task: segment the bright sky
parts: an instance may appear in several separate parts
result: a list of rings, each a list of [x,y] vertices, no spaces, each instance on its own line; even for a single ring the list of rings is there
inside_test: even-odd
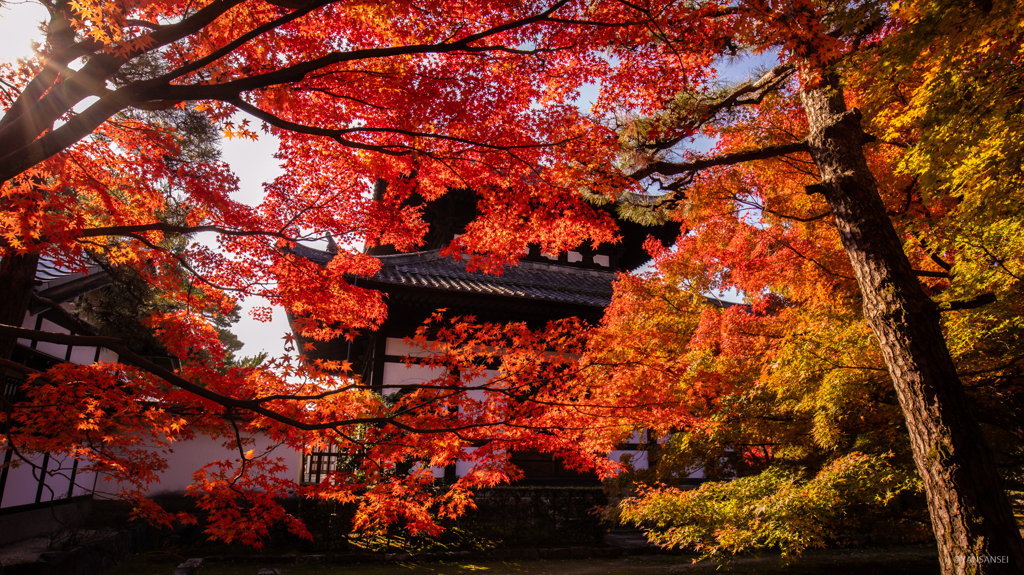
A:
[[[271,181],[281,172],[278,162],[273,156],[277,148],[277,139],[263,134],[258,141],[235,139],[222,141],[223,159],[229,163],[240,180],[240,191],[236,199],[250,205],[257,205],[262,197],[262,183]],[[31,55],[31,41],[41,37],[39,25],[47,16],[46,10],[38,3],[26,1],[5,2],[0,11],[0,60],[11,62]],[[272,356],[282,355],[283,351],[283,337],[289,328],[283,309],[275,308],[272,323],[255,322],[247,313],[252,307],[266,304],[260,300],[250,300],[243,303],[242,319],[233,329],[244,345],[241,355],[253,355],[265,350]],[[770,56],[747,58],[731,62],[725,67],[723,80],[736,81],[748,78],[756,68],[772,66],[776,58]],[[579,104],[589,108],[596,96],[596,88],[588,87],[581,96]],[[733,294],[726,294],[727,299],[733,299]]]
[[[31,55],[31,40],[40,37],[39,25],[47,16],[47,12],[43,6],[34,2],[17,1],[13,2],[5,2],[0,8],[0,60],[12,61],[20,57]]]

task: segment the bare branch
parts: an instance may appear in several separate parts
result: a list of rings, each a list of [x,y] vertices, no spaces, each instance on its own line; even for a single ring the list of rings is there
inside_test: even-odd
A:
[[[261,35],[308,14],[313,11],[332,3],[337,0],[320,0],[310,3],[301,9],[290,12],[279,18],[270,21],[253,29],[217,50],[202,58],[192,63],[181,67],[154,80],[161,83],[168,83],[202,68],[228,55],[251,40]]]
[[[996,302],[997,298],[993,293],[989,292],[980,295],[968,300],[961,300],[939,303],[939,312],[953,311],[978,308]]]
[[[187,380],[128,349],[120,339],[106,336],[84,336],[53,333],[0,324],[0,335],[44,341],[66,345],[74,345],[104,347],[118,353],[119,362],[134,366],[162,379],[171,385],[227,408],[243,410],[258,414],[293,428],[306,431],[332,430],[340,427],[363,424],[378,425],[390,425],[410,433],[457,433],[461,431],[505,425],[514,425],[507,421],[474,422],[459,426],[432,428],[418,428],[399,421],[394,416],[348,418],[319,423],[309,423],[277,412],[260,404],[266,399],[240,399],[221,394]]]
[[[135,234],[150,231],[158,231],[171,234],[182,235],[205,232],[213,232],[228,236],[269,236],[294,242],[300,239],[278,231],[262,230],[238,230],[211,225],[193,226],[183,226],[160,222],[149,224],[115,226],[96,228],[88,228],[83,230],[79,237],[129,236],[136,238]]]
[[[16,371],[26,375],[40,373],[39,371],[7,359],[0,358],[0,367],[2,367]]]
[[[83,322],[77,317],[65,310],[58,302],[42,296],[37,293],[33,292],[29,296],[34,301],[47,307],[73,326],[79,333],[91,335],[95,334],[95,330]]]
[[[734,90],[724,97],[707,105],[704,109],[698,111],[698,118],[686,118],[693,121],[685,133],[666,140],[661,140],[641,146],[646,150],[651,151],[663,150],[673,147],[686,137],[697,132],[704,126],[713,120],[721,113],[738,106],[759,105],[767,95],[783,84],[795,71],[795,67],[790,64],[780,64],[769,71],[756,81],[746,82],[738,86]]]
[[[193,100],[217,100],[226,101],[239,98],[243,92],[302,81],[309,74],[340,63],[419,54],[480,53],[507,50],[507,46],[472,46],[475,42],[518,28],[546,21],[550,15],[566,4],[570,0],[559,0],[548,9],[535,15],[506,23],[463,38],[453,42],[362,49],[345,52],[333,52],[312,60],[292,65],[273,71],[218,84],[202,85],[173,85],[164,77],[126,87],[137,93],[137,100],[160,99]]]
[[[641,180],[656,174],[667,176],[685,174],[693,174],[698,171],[712,167],[737,164],[745,162],[768,159],[789,154],[810,151],[805,140],[792,143],[766,147],[758,149],[727,153],[717,156],[699,158],[686,162],[670,162],[662,161],[654,162],[628,176],[635,180]]]
[[[384,133],[456,142],[471,146],[501,151],[508,151],[518,149],[541,148],[565,144],[569,140],[534,144],[502,146],[480,142],[448,135],[407,130],[396,128],[372,128],[366,127],[344,128],[321,128],[295,123],[281,118],[239,99],[227,100],[242,110],[276,127],[299,133],[328,137],[347,147],[369,150],[391,155],[405,155],[419,150],[415,147],[401,144],[391,144],[383,146],[362,143],[344,138],[343,135],[357,133]],[[398,152],[395,148],[403,151]]]

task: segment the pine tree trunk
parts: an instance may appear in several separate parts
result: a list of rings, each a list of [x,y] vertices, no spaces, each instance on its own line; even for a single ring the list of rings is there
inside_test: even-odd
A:
[[[900,240],[888,216],[861,148],[865,140],[857,110],[847,111],[841,89],[834,76],[802,94],[810,130],[808,141],[823,182],[812,189],[823,193],[833,213],[862,294],[864,314],[877,337],[905,416],[917,468],[923,481],[943,573],[1024,573],[1024,546],[990,451],[969,405],[942,333],[938,308],[925,293],[912,270]]]

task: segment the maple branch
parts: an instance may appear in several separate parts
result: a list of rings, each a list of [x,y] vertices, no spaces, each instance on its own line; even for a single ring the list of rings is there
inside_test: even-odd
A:
[[[973,371],[958,372],[958,374],[965,377],[968,376],[975,376],[1002,370],[1007,369],[1024,360],[1024,353],[1000,365],[992,367]]]
[[[566,18],[548,18],[547,21],[558,24],[565,24],[587,26],[597,28],[626,28],[635,26],[647,22],[644,20],[617,22],[618,23],[596,21],[592,20],[585,20]]]
[[[227,408],[239,409],[255,413],[293,428],[305,431],[334,430],[339,427],[364,424],[375,425],[390,425],[406,432],[420,434],[455,433],[466,430],[504,425],[519,427],[507,421],[475,422],[460,426],[433,428],[420,428],[398,421],[394,416],[350,418],[318,423],[310,423],[293,418],[262,406],[259,400],[234,398],[214,391],[185,379],[126,348],[122,339],[105,336],[83,336],[46,332],[0,324],[0,335],[68,345],[103,347],[117,353],[119,362],[134,366],[162,379],[173,386]]]
[[[381,111],[388,109],[384,106],[382,106],[373,104],[366,100],[343,94],[324,88],[311,87],[305,89],[310,92],[326,94],[332,98],[343,100],[347,100]]]
[[[230,291],[252,295],[247,289],[224,286],[214,283],[205,277],[188,262],[182,255],[174,253],[166,249],[151,242],[144,237],[133,233],[126,233],[124,237],[130,237],[138,241],[153,250],[170,254],[180,265],[190,272],[203,283],[218,290]]]
[[[337,0],[318,0],[309,3],[301,9],[290,12],[253,29],[217,50],[196,61],[181,67],[153,80],[160,83],[169,83],[192,72],[199,70],[228,55],[250,41],[285,24],[293,21]]]
[[[228,486],[231,490],[237,493],[242,494],[235,486],[238,480],[244,476],[247,466],[248,458],[247,460],[240,432],[237,422],[233,416],[231,408],[227,408],[225,414],[225,418],[231,426],[235,437],[235,441],[240,455],[240,465],[239,470]]]
[[[154,22],[137,19],[126,19],[125,22],[128,25],[132,26],[136,26],[144,28],[148,28],[154,30],[160,29],[163,26]]]
[[[470,46],[475,42],[511,30],[548,20],[548,16],[567,4],[570,0],[559,0],[548,9],[532,16],[512,21],[465,37],[453,42],[361,49],[344,52],[332,52],[321,57],[268,72],[222,83],[187,86],[171,84],[163,77],[146,82],[135,89],[140,100],[155,98],[181,100],[216,100],[227,101],[240,98],[242,93],[277,85],[299,82],[311,73],[339,63],[421,54],[443,54],[455,52],[480,53],[499,50],[497,46]]]
[[[227,101],[240,99],[243,92],[301,81],[310,73],[338,63],[416,54],[481,53],[509,48],[505,46],[472,46],[474,42],[515,29],[545,21],[570,0],[559,0],[540,13],[505,23],[451,42],[333,52],[322,57],[265,73],[217,84],[187,85],[170,84],[177,74],[188,74],[224,56],[269,29],[270,23],[254,29],[206,58],[152,79],[132,82],[116,90],[107,89],[104,84],[120,67],[135,57],[195,33],[244,0],[216,0],[179,23],[161,27],[150,34],[151,43],[120,56],[103,53],[91,58],[83,67],[61,83],[61,90],[48,89],[58,77],[39,85],[43,89],[38,100],[24,100],[20,107],[33,109],[31,114],[23,113],[18,116],[29,119],[33,125],[23,125],[12,117],[8,126],[0,126],[0,139],[9,151],[0,158],[0,181],[5,181],[60,152],[89,135],[116,113],[125,108],[164,108],[175,102],[187,100],[214,100]],[[74,105],[93,95],[99,95],[100,99],[56,129],[47,131],[60,116],[71,110]],[[401,153],[382,148],[369,147],[353,142],[344,145],[395,155]],[[307,13],[301,10],[278,19],[279,25]],[[317,2],[307,9],[314,9],[321,3]]]
[[[355,389],[361,389],[366,386],[359,384],[350,384],[323,392],[319,394],[310,395],[279,394],[260,397],[250,400],[256,403],[265,403],[273,401],[284,401],[288,400],[303,401],[315,401],[324,399]]]
[[[245,0],[215,0],[194,15],[176,24],[163,27],[148,36],[153,42],[119,56],[104,52],[94,56],[79,70],[73,71],[66,65],[75,59],[103,48],[102,43],[87,41],[72,45],[56,61],[61,73],[37,76],[41,82],[34,88],[38,95],[34,99],[30,93],[22,105],[23,110],[5,126],[0,121],[0,141],[4,141],[7,153],[0,157],[0,181],[4,181],[57,153],[83,138],[109,118],[132,102],[131,93],[154,82],[153,80],[128,84],[129,89],[113,92],[105,87],[105,83],[121,66],[140,55],[202,30],[224,13]],[[70,111],[76,104],[93,95],[102,95],[101,100],[57,129],[44,134],[60,117]],[[63,76],[64,71],[72,72],[68,77],[57,83]],[[153,99],[163,101],[169,98],[158,97]]]
[[[908,185],[904,188],[903,192],[905,197],[904,205],[897,211],[893,212],[887,210],[887,214],[891,216],[901,216],[906,214],[909,210],[912,204],[913,198],[913,193],[917,187],[918,177],[914,175]]]
[[[990,261],[992,265],[1001,268],[1006,273],[1018,281],[1024,281],[1024,278],[1015,274],[1008,269],[1005,264],[1005,259],[994,254],[983,244],[976,244],[976,246],[981,248]]]
[[[632,365],[648,365],[641,362],[592,362],[585,364],[578,364],[575,368],[567,369],[556,376],[548,375],[526,381],[520,380],[515,372],[507,373],[500,377],[494,377],[479,385],[469,385],[457,384],[449,385],[430,383],[406,384],[387,386],[405,392],[419,390],[430,390],[449,391],[453,393],[432,398],[426,403],[409,405],[408,412],[413,412],[425,406],[466,392],[481,391],[498,396],[504,396],[521,404],[523,408],[531,404],[539,406],[572,408],[578,412],[590,416],[597,416],[582,409],[623,409],[634,410],[657,405],[664,405],[664,402],[654,402],[624,406],[620,404],[605,404],[589,403],[582,405],[564,400],[560,401],[538,398],[543,388],[553,386],[555,380],[564,382],[573,380],[595,367],[602,367]],[[408,358],[415,360],[409,365],[434,366],[430,361],[423,358]],[[463,373],[462,381],[472,381],[478,374],[470,377]],[[545,360],[541,357],[537,357],[537,363]],[[564,396],[565,392],[560,390],[559,395]],[[581,389],[581,393],[586,394],[588,391]],[[663,369],[662,373],[672,373]]]
[[[655,16],[649,9],[625,0],[619,0],[620,3],[640,13],[645,16],[645,23],[652,36],[662,41],[676,57],[682,68],[682,57],[679,53],[674,44],[662,27]]]
[[[786,214],[770,209],[759,203],[752,200],[744,199],[734,193],[730,198],[736,202],[757,210],[770,214],[783,219],[807,223],[819,220],[831,215],[830,211],[811,216],[802,217]]]
[[[41,304],[47,307],[57,314],[63,319],[72,325],[78,331],[84,334],[95,335],[95,330],[83,322],[77,317],[66,310],[57,302],[48,298],[44,297],[33,291],[30,295],[31,300]]]
[[[638,181],[656,174],[668,176],[684,174],[693,174],[698,171],[712,167],[722,166],[767,159],[799,152],[809,152],[809,147],[805,140],[793,143],[769,146],[752,150],[738,151],[710,157],[701,157],[685,162],[677,162],[657,161],[628,175],[632,179]]]
[[[928,244],[925,238],[921,237],[919,233],[913,231],[913,235],[917,238],[920,245],[929,256],[934,263],[947,271],[952,271],[952,265],[941,258]]]
[[[276,127],[294,132],[327,137],[332,139],[344,146],[392,155],[406,155],[420,150],[413,146],[401,144],[377,145],[358,142],[342,138],[343,135],[357,133],[385,133],[455,142],[477,147],[501,151],[520,149],[542,148],[566,144],[570,139],[546,143],[514,145],[505,146],[485,143],[453,136],[394,128],[375,128],[365,127],[343,128],[319,128],[289,121],[265,111],[239,98],[225,101],[252,115]],[[392,150],[395,148],[405,150],[400,152]]]
[[[814,258],[803,253],[794,247],[788,242],[779,237],[775,237],[769,234],[770,237],[780,244],[794,253],[799,257],[808,260],[826,273],[843,279],[853,280],[854,278],[831,270]]]
[[[685,138],[697,132],[720,113],[738,106],[756,105],[761,103],[766,96],[777,88],[795,72],[795,67],[791,64],[779,64],[755,81],[744,82],[723,98],[709,104],[704,109],[699,111],[699,118],[686,128],[685,133],[667,140],[663,140],[641,145],[643,149],[652,151],[663,150],[673,147]]]
[[[29,123],[38,125],[30,110],[57,81],[61,77],[70,70],[68,66],[71,62],[87,54],[95,52],[103,47],[102,43],[94,40],[84,40],[78,43],[59,49],[48,58],[42,71],[32,79],[0,120],[0,135],[11,124],[19,120],[23,117],[27,117]],[[51,29],[56,29],[62,27],[70,29],[70,22],[66,19],[51,21]],[[61,30],[55,30],[54,34],[59,34]]]
[[[237,230],[214,225],[184,226],[161,222],[155,222],[150,224],[126,225],[84,229],[78,237],[87,238],[92,237],[125,236],[137,238],[137,233],[152,231],[183,235],[205,232],[213,232],[228,236],[269,236],[292,242],[298,241],[298,237],[290,236],[280,231],[256,230]]]
[[[319,128],[288,121],[248,103],[240,98],[231,98],[224,101],[275,127],[293,132],[327,137],[344,146],[362,150],[373,151],[393,156],[403,156],[413,153],[416,149],[410,146],[392,145],[388,147],[362,143],[340,137],[343,130]],[[404,151],[398,151],[389,148],[404,148]]]
[[[814,352],[810,352],[810,355],[829,365],[833,369],[839,369],[858,370],[884,372],[888,373],[887,368],[857,365],[849,365],[838,363],[831,358],[835,356],[827,356]],[[815,369],[814,373],[828,373],[831,369]]]
[[[180,235],[189,235],[195,233],[212,232],[227,236],[243,237],[264,236],[282,239],[290,242],[309,241],[317,240],[323,238],[309,235],[297,236],[292,236],[279,231],[232,229],[214,225],[184,226],[161,222],[156,222],[149,224],[125,225],[83,229],[77,238],[85,238],[119,236],[128,237],[139,239],[138,233],[150,231],[158,231],[164,233]],[[0,247],[10,247],[9,241],[5,238],[0,237]],[[43,237],[36,240],[37,244],[49,241],[49,237]],[[309,210],[324,207],[322,206],[311,206]]]
[[[0,132],[0,140],[12,142],[10,151],[0,158],[0,181],[5,181],[10,179],[66,149],[91,134],[110,117],[126,107],[128,102],[119,91],[108,93],[81,113],[77,114],[57,129],[49,131],[19,148],[13,149],[25,135],[33,132],[33,128],[17,123],[12,124]],[[11,135],[10,140],[4,138],[5,133],[23,130],[17,136]],[[28,137],[32,138],[49,127],[44,127]],[[35,116],[34,112],[29,116]]]
[[[937,265],[948,271],[952,271],[952,265],[947,262],[940,257],[933,251],[929,251],[929,255],[931,260]]]

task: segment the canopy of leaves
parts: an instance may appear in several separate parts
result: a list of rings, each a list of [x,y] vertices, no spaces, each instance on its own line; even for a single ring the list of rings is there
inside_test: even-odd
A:
[[[360,524],[403,521],[419,533],[437,530],[436,518],[464,510],[472,489],[515,478],[507,453],[513,447],[551,452],[575,467],[616,471],[602,455],[639,426],[677,435],[668,451],[685,469],[700,464],[716,477],[751,476],[721,493],[751,502],[772,485],[787,493],[777,518],[812,484],[814,510],[830,502],[880,503],[912,483],[900,421],[879,353],[859,310],[859,293],[823,199],[804,190],[818,178],[803,141],[808,129],[798,91],[836,70],[876,133],[868,158],[889,212],[931,294],[951,311],[946,324],[955,354],[994,432],[1006,435],[1004,462],[1017,474],[1020,461],[1020,205],[1019,3],[853,2],[596,2],[556,1],[414,2],[205,0],[45,2],[51,16],[37,58],[0,65],[0,248],[3,258],[41,252],[73,268],[84,268],[88,254],[139,273],[166,308],[154,309],[147,323],[167,352],[184,360],[179,372],[162,371],[116,340],[77,339],[117,350],[123,363],[58,367],[36,376],[27,401],[3,412],[8,449],[75,454],[118,481],[142,515],[171,521],[142,496],[164,460],[141,442],[164,448],[201,432],[221,440],[239,456],[197,472],[193,493],[213,518],[210,535],[258,544],[269,520],[305,533],[273,500],[297,486],[271,477],[277,462],[250,447],[256,432],[297,448],[335,448],[351,463],[299,494],[361,503]],[[641,198],[625,210],[680,221],[688,231],[670,251],[651,244],[658,270],[644,277],[623,277],[605,323],[585,340],[581,325],[567,321],[539,330],[434,318],[414,342],[433,351],[434,381],[385,398],[350,377],[345,362],[311,360],[301,348],[257,365],[230,366],[212,318],[230,315],[239,298],[257,296],[287,308],[303,338],[326,340],[378,327],[388,314],[381,294],[356,285],[380,265],[361,250],[344,247],[326,267],[294,255],[296,242],[333,237],[340,246],[388,244],[415,250],[427,230],[419,211],[403,202],[414,193],[430,200],[456,188],[473,190],[479,216],[445,253],[468,256],[471,267],[496,272],[536,243],[545,254],[616,239],[613,222],[586,199]],[[229,137],[278,136],[284,175],[265,185],[262,203],[250,207],[231,198],[238,180],[214,152],[188,136],[212,125]],[[779,65],[751,83],[723,88],[714,78],[725,57],[737,54],[775,54]],[[443,495],[432,492],[429,468],[468,458],[472,470]],[[794,551],[822,538],[804,529],[789,541],[736,522],[737,541],[772,540]],[[841,494],[843,485],[889,452],[890,473],[872,476],[864,492]],[[730,289],[744,292],[750,305],[722,308],[704,301],[706,292]],[[587,81],[602,89],[590,117],[570,103]],[[715,159],[685,147],[701,136],[716,138]],[[61,339],[5,325],[2,336]],[[740,545],[699,536],[685,541],[729,549]],[[216,234],[217,249],[188,238],[199,232]],[[388,184],[382,198],[369,194],[378,180]],[[719,522],[750,515],[722,511]]]

